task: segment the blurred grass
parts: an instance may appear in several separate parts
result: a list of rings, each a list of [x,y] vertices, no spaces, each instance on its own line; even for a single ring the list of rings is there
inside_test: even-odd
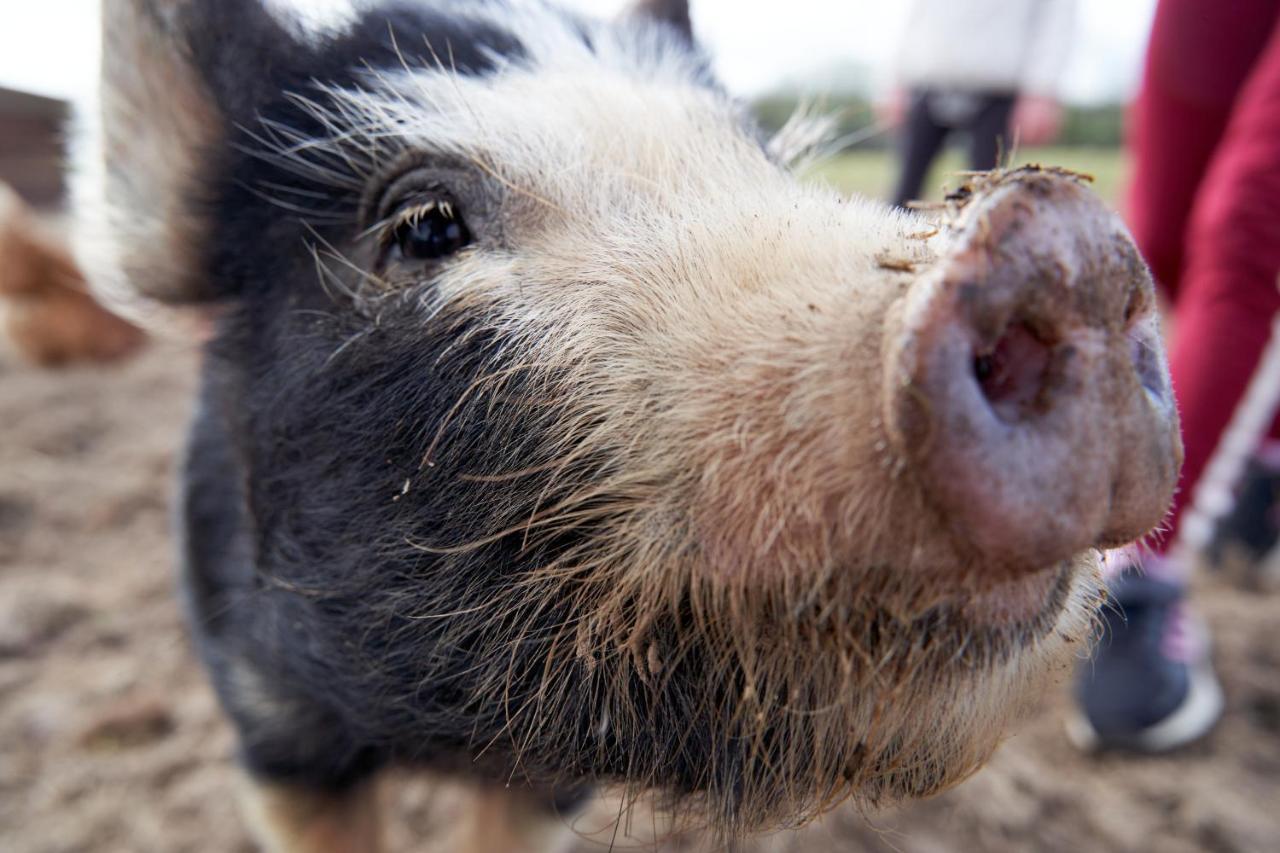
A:
[[[1019,151],[1014,161],[1015,165],[1030,163],[1067,168],[1095,176],[1095,190],[1114,207],[1119,207],[1127,181],[1128,163],[1123,149],[1098,147],[1046,147]],[[888,150],[853,150],[839,155],[817,166],[812,173],[816,178],[826,180],[844,192],[857,193],[883,199],[887,197],[897,176],[897,161],[895,152]],[[964,181],[956,173],[967,168],[961,151],[947,151],[935,164],[925,184],[925,199],[941,200],[946,186],[954,188]]]

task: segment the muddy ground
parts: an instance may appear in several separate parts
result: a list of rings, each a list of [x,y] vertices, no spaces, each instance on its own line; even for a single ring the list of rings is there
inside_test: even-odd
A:
[[[27,853],[67,851],[251,851],[234,806],[230,735],[187,645],[172,591],[166,500],[197,361],[193,351],[159,344],[125,367],[42,374],[0,353],[0,852]],[[1164,759],[1085,758],[1072,751],[1060,731],[1066,688],[1046,697],[1041,712],[1005,744],[989,767],[967,783],[933,800],[868,820],[848,810],[838,811],[820,825],[758,849],[808,851],[1263,851],[1280,849],[1280,597],[1258,597],[1211,578],[1201,580],[1198,596],[1216,632],[1216,651],[1229,703],[1221,727],[1203,744]],[[394,850],[442,850],[424,839],[449,827],[460,797],[417,779],[397,779],[387,790]],[[665,850],[694,849],[687,841],[667,843]]]

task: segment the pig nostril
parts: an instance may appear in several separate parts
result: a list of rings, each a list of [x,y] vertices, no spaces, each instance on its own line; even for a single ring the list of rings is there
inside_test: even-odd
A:
[[[979,355],[974,357],[974,373],[979,382],[984,384],[990,381],[995,372],[996,365],[994,355]]]
[[[971,369],[984,396],[998,416],[1007,421],[1019,420],[1044,403],[1041,393],[1044,386],[1051,355],[1051,347],[1039,339],[1026,324],[1015,324],[1008,329],[991,350],[975,354]]]

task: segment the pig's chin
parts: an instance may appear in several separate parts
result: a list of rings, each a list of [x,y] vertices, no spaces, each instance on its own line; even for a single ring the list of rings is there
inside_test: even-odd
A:
[[[861,771],[859,788],[852,796],[875,807],[938,793],[965,779],[984,763],[1009,729],[1028,713],[1049,685],[1067,676],[1084,643],[1088,641],[1101,595],[1099,560],[1093,551],[1064,562],[996,585],[937,608],[931,618],[938,626],[937,645],[958,650],[950,656],[940,655],[918,665],[929,672],[934,683],[900,681],[874,700],[886,714],[914,718],[914,723],[901,728],[895,741]],[[870,650],[888,660],[910,661],[913,654],[903,649]]]
[[[629,650],[616,659],[620,668],[602,676],[609,734],[626,732],[613,743],[628,746],[611,760],[632,770],[627,781],[693,797],[716,825],[734,832],[769,829],[804,821],[848,797],[870,808],[932,794],[964,780],[984,763],[1011,726],[1040,698],[1048,682],[1065,676],[1090,631],[1100,592],[1097,555],[1090,551],[1057,565],[964,594],[949,592],[937,598],[926,575],[881,570],[836,572],[817,591],[800,584],[743,584],[697,594],[675,614],[639,620],[649,628],[636,641],[612,644]],[[634,732],[644,732],[643,749],[635,748]],[[921,609],[906,601],[934,601]]]
[[[1088,641],[1102,596],[1100,564],[1095,552],[1087,552],[1059,565],[989,588],[954,606],[960,617],[945,642],[982,650],[974,655],[957,656],[951,661],[952,671],[937,668],[937,690],[916,690],[898,710],[918,714],[920,723],[912,729],[918,738],[902,747],[902,754],[893,751],[870,772],[861,795],[876,805],[934,794],[964,779],[984,762],[1009,727],[1027,714],[1050,684],[1068,675],[1082,645]]]

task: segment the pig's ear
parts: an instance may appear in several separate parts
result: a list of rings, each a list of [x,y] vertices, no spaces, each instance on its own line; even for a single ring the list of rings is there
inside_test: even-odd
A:
[[[77,192],[78,252],[86,273],[109,301],[118,306],[156,301],[173,305],[214,301],[226,295],[219,283],[209,279],[203,257],[210,229],[203,195],[216,177],[220,151],[227,146],[229,129],[246,120],[265,96],[272,59],[291,49],[295,38],[256,0],[103,0],[103,45],[99,115],[88,117],[80,154]]]
[[[688,0],[637,0],[630,10],[630,14],[667,24],[683,37],[686,42],[693,44],[693,33]]]

